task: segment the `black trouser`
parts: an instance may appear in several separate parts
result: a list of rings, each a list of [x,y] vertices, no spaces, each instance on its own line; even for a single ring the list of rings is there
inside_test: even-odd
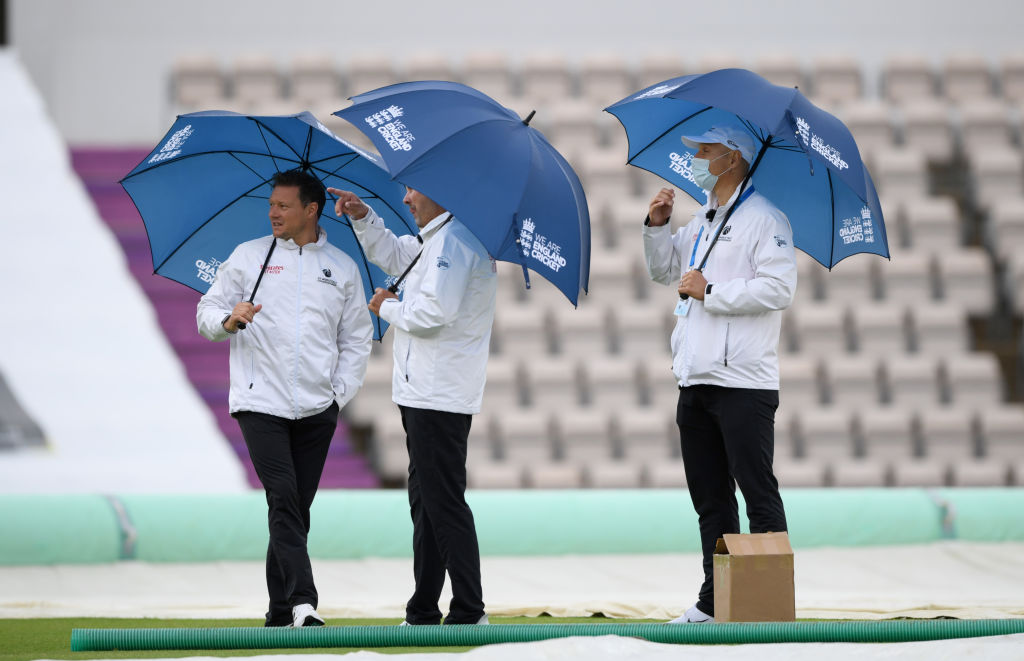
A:
[[[268,506],[269,541],[266,559],[266,578],[269,596],[269,605],[265,626],[284,626],[292,623],[291,607],[305,603],[318,607],[318,595],[314,583],[307,547],[307,537],[310,526],[310,508],[317,490],[331,440],[337,424],[339,408],[336,402],[319,414],[295,420],[254,412],[235,413],[257,474],[265,489]]]
[[[441,618],[438,602],[443,588],[446,569],[451,581],[453,594],[445,624],[474,624],[484,615],[478,542],[472,513],[465,499],[467,445],[472,419],[470,415],[400,406],[410,461],[408,487],[413,533],[415,592],[406,605],[406,620],[411,624],[440,624]]]
[[[785,512],[772,467],[774,447],[774,417],[779,401],[777,390],[738,389],[704,385],[681,388],[677,409],[677,423],[680,429],[682,453],[689,492],[698,517],[703,555],[704,581],[700,590],[697,606],[703,612],[714,616],[713,555],[717,539],[726,533],[740,533],[740,527],[735,490],[737,483],[745,499],[750,533],[787,531]]]

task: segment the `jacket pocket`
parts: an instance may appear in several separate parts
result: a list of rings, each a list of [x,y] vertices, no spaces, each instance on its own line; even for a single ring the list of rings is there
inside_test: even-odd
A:
[[[723,360],[724,367],[728,367],[729,351],[729,336],[731,324],[727,322],[724,337]]]

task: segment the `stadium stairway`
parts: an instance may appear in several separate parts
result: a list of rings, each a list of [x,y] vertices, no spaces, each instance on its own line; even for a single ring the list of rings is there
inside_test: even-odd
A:
[[[200,294],[185,286],[154,274],[145,227],[132,201],[117,182],[149,152],[131,148],[76,148],[71,150],[72,165],[92,198],[100,215],[117,238],[127,258],[130,269],[151,301],[162,329],[182,362],[190,381],[214,414],[220,429],[245,467],[250,485],[256,488],[260,485],[238,426],[228,412],[228,343],[212,343],[199,336],[196,329],[195,310]],[[378,479],[363,456],[354,449],[348,424],[341,418],[331,445],[321,480],[321,488],[372,488],[378,486]]]

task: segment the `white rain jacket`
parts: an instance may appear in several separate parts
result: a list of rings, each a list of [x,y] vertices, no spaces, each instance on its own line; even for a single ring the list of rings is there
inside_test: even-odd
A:
[[[678,316],[671,338],[674,375],[681,386],[703,384],[752,389],[779,389],[778,345],[780,336],[782,311],[792,303],[797,283],[797,268],[790,224],[786,216],[766,198],[755,191],[736,209],[711,252],[703,273],[713,291],[702,301],[692,300],[687,316]],[[654,281],[677,288],[681,275],[687,269],[700,226],[704,225],[693,266],[698,266],[728,210],[738,197],[735,192],[709,223],[705,215],[717,202],[713,195],[688,224],[672,235],[668,225],[644,228],[644,248],[649,274]]]
[[[249,298],[269,248],[271,235],[240,244],[219,267],[214,283],[196,307],[199,332],[213,342],[230,338],[230,380],[229,407],[231,412],[246,411],[264,413],[288,419],[304,418],[325,411],[334,399],[343,408],[362,384],[371,347],[372,327],[359,269],[352,259],[328,241],[322,229],[316,242],[299,247],[293,240],[279,240],[255,297],[255,303],[263,306],[246,328],[229,335],[222,323],[237,303]]]
[[[393,401],[398,405],[457,413],[474,414],[480,412],[497,292],[496,265],[480,242],[461,222],[445,213],[433,219],[415,236],[395,236],[371,209],[362,219],[352,221],[353,228],[369,259],[391,275],[401,275],[421,250],[422,254],[406,278],[401,300],[384,299],[379,316],[390,324],[394,333]]]

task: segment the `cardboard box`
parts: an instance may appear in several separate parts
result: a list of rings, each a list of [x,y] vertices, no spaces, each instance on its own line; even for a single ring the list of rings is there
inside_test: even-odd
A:
[[[714,576],[715,622],[795,621],[794,559],[787,532],[754,534],[727,534],[717,540],[713,562]]]

